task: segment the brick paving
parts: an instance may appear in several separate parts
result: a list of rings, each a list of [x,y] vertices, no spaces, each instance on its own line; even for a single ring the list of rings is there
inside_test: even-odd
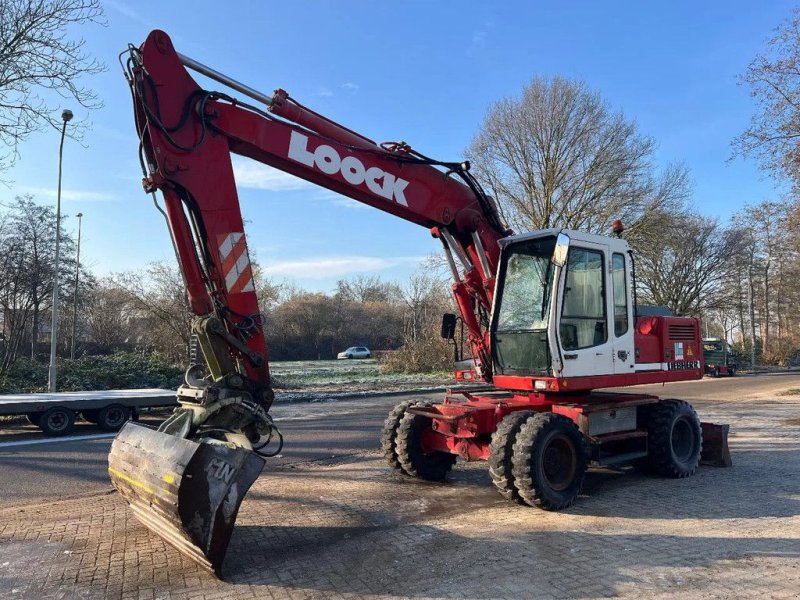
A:
[[[699,407],[703,419],[731,423],[734,469],[702,468],[694,478],[676,481],[605,470],[591,471],[579,503],[563,513],[551,513],[509,504],[492,490],[483,464],[458,464],[448,485],[416,482],[391,473],[376,452],[265,470],[243,503],[221,581],[212,577],[139,525],[116,492],[0,511],[0,598],[220,599],[225,598],[442,598],[446,599],[646,597],[651,598],[800,598],[800,422],[797,418],[800,399],[774,398],[748,402],[703,404]]]

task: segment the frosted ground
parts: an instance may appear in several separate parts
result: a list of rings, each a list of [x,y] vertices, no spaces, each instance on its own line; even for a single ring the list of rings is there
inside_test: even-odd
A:
[[[391,374],[381,373],[378,362],[373,358],[363,360],[335,360],[270,362],[270,369],[276,383],[277,401],[284,401],[316,399],[322,400],[347,395],[375,392],[390,392],[434,389],[454,384],[452,373],[444,372],[421,374]]]

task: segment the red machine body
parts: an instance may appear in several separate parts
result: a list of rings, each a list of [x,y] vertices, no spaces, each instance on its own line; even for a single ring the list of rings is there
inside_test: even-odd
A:
[[[636,423],[645,407],[659,403],[659,398],[640,394],[600,393],[597,389],[702,378],[703,365],[699,320],[666,316],[636,316],[633,258],[623,241],[572,233],[574,242],[623,258],[620,274],[628,286],[625,314],[619,317],[615,300],[608,299],[608,312],[628,322],[625,350],[609,345],[608,367],[570,376],[572,354],[553,341],[548,349],[556,366],[535,374],[497,374],[490,324],[495,317],[497,285],[504,249],[515,242],[494,204],[468,172],[468,164],[434,162],[403,143],[379,144],[301,105],[281,89],[268,97],[177,53],[165,32],[153,31],[135,55],[131,78],[137,129],[142,143],[145,190],[163,192],[171,232],[186,282],[192,311],[199,316],[215,314],[224,324],[230,340],[239,340],[228,348],[242,375],[264,388],[270,388],[267,348],[255,292],[230,155],[235,153],[264,163],[429,229],[442,243],[454,277],[453,292],[465,329],[472,365],[455,371],[459,381],[481,381],[494,385],[493,392],[453,391],[441,404],[405,407],[403,414],[416,415],[427,423],[419,437],[423,453],[446,453],[470,460],[488,458],[493,433],[508,414],[521,411],[562,415],[574,422],[592,446],[592,457],[601,462],[610,456],[628,460],[648,454],[646,428]],[[258,100],[265,106],[252,106],[222,93],[203,90],[186,71],[188,66]],[[563,306],[554,300],[550,330],[554,339],[567,334],[558,330]],[[566,294],[561,265],[553,281],[558,296]],[[389,458],[400,449],[391,430],[385,443]],[[561,244],[563,232],[552,231],[553,244]],[[612,275],[610,261],[603,282]],[[265,409],[272,396],[265,394]]]
[[[280,452],[283,438],[268,413],[273,397],[266,344],[230,155],[243,155],[429,229],[441,242],[454,279],[452,289],[469,346],[457,362],[456,380],[491,384],[490,389],[452,389],[441,403],[400,402],[383,425],[381,444],[389,465],[405,475],[441,481],[458,458],[488,461],[491,480],[505,498],[552,510],[566,507],[576,499],[589,461],[605,464],[645,461],[653,471],[676,478],[693,474],[702,457],[730,465],[725,426],[702,424],[688,403],[643,394],[595,391],[599,389],[702,378],[704,367],[698,319],[637,314],[633,255],[625,240],[557,229],[514,235],[464,163],[433,161],[402,142],[379,144],[299,104],[281,89],[267,96],[177,52],[165,32],[153,31],[139,49],[129,45],[125,70],[132,93],[145,191],[163,193],[166,215],[195,320],[193,326],[206,364],[191,366],[177,394],[180,407],[155,431],[129,423],[121,430],[108,456],[111,479],[141,522],[209,570],[219,575],[240,502],[268,457]],[[257,101],[258,106],[199,86],[187,71],[189,67]],[[442,330],[452,340],[456,315],[445,315]],[[280,440],[277,451],[264,451],[275,433]]]

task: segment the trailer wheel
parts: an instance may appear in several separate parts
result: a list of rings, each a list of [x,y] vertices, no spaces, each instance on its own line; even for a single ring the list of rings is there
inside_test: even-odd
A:
[[[728,376],[731,377],[735,376],[736,372],[736,367],[730,366],[732,367],[728,367]]]
[[[397,456],[396,443],[397,430],[407,408],[420,402],[417,400],[407,400],[399,403],[393,408],[384,422],[381,437],[381,447],[387,461],[392,468],[406,474]]]
[[[75,418],[75,414],[72,410],[62,407],[53,407],[44,412],[39,419],[39,427],[47,436],[60,436],[65,434],[72,428]]]
[[[406,412],[401,419],[396,433],[396,449],[398,460],[404,472],[411,476],[427,480],[440,482],[444,480],[458,458],[452,454],[438,451],[427,453],[422,450],[422,436],[424,431],[431,428],[432,419]]]
[[[84,410],[80,412],[83,419],[90,423],[97,424],[98,420],[98,410]]]
[[[39,426],[40,420],[42,416],[43,412],[34,412],[26,414],[26,418],[29,423],[35,426]]]
[[[581,488],[587,466],[588,458],[583,437],[576,425],[565,416],[552,413],[537,413],[528,419],[522,426],[516,438],[512,460],[515,483],[520,496],[527,504],[548,510],[559,510],[570,506],[576,499]]]
[[[489,472],[492,482],[503,497],[510,501],[522,504],[524,502],[520,496],[515,483],[512,463],[513,447],[519,432],[526,421],[535,413],[531,411],[516,411],[505,416],[492,435],[488,458]]]
[[[658,475],[675,478],[683,478],[691,475],[698,469],[702,447],[702,431],[699,418],[691,405],[683,400],[666,399],[651,407],[648,413],[647,423],[649,452],[648,461],[651,470]]]
[[[114,432],[119,430],[123,426],[130,416],[130,411],[128,408],[118,404],[112,404],[101,408],[97,416],[97,424],[103,431]]]

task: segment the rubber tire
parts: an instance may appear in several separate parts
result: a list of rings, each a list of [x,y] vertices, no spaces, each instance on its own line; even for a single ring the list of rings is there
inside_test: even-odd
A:
[[[83,419],[90,423],[97,424],[98,420],[98,416],[99,410],[85,410],[80,412]]]
[[[97,418],[97,424],[100,429],[107,432],[117,432],[127,422],[130,416],[130,409],[118,404],[112,404],[104,407],[99,411]]]
[[[519,495],[526,504],[547,510],[561,510],[574,503],[581,489],[588,464],[588,456],[583,436],[573,421],[564,416],[548,412],[534,414],[524,423],[517,436],[512,457],[513,473]],[[543,467],[543,453],[556,436],[560,437],[572,450],[574,461],[572,477],[562,489],[556,489],[548,479]]]
[[[690,404],[682,400],[666,399],[653,406],[649,407],[646,424],[648,435],[649,456],[647,461],[650,471],[660,476],[674,478],[684,478],[693,475],[699,466],[702,449],[702,430],[698,415]],[[685,431],[691,433],[691,451],[684,457],[676,455],[673,446],[675,426],[679,421],[688,427]]]
[[[452,454],[438,451],[429,453],[422,452],[421,439],[423,431],[431,427],[432,419],[406,412],[401,419],[396,433],[396,449],[398,460],[403,470],[407,475],[430,481],[443,482],[457,460],[457,456]]]
[[[71,410],[67,408],[57,406],[49,409],[42,414],[39,421],[39,427],[47,436],[60,436],[64,435],[70,431],[75,421],[75,413]]]
[[[736,367],[729,367],[728,370],[728,376],[731,377],[735,376],[736,372]]]
[[[512,462],[513,448],[517,435],[524,424],[536,412],[523,410],[507,414],[498,425],[491,439],[488,458],[489,474],[493,484],[502,496],[510,501],[521,504],[525,503],[519,494],[515,482]]]
[[[720,368],[717,366],[715,366],[712,373],[712,377],[717,378],[721,377],[720,376]]]
[[[396,470],[407,475],[399,461],[396,450],[396,441],[397,429],[408,407],[422,403],[418,400],[406,400],[397,404],[389,414],[384,423],[381,435],[381,446],[384,456],[391,467]]]

